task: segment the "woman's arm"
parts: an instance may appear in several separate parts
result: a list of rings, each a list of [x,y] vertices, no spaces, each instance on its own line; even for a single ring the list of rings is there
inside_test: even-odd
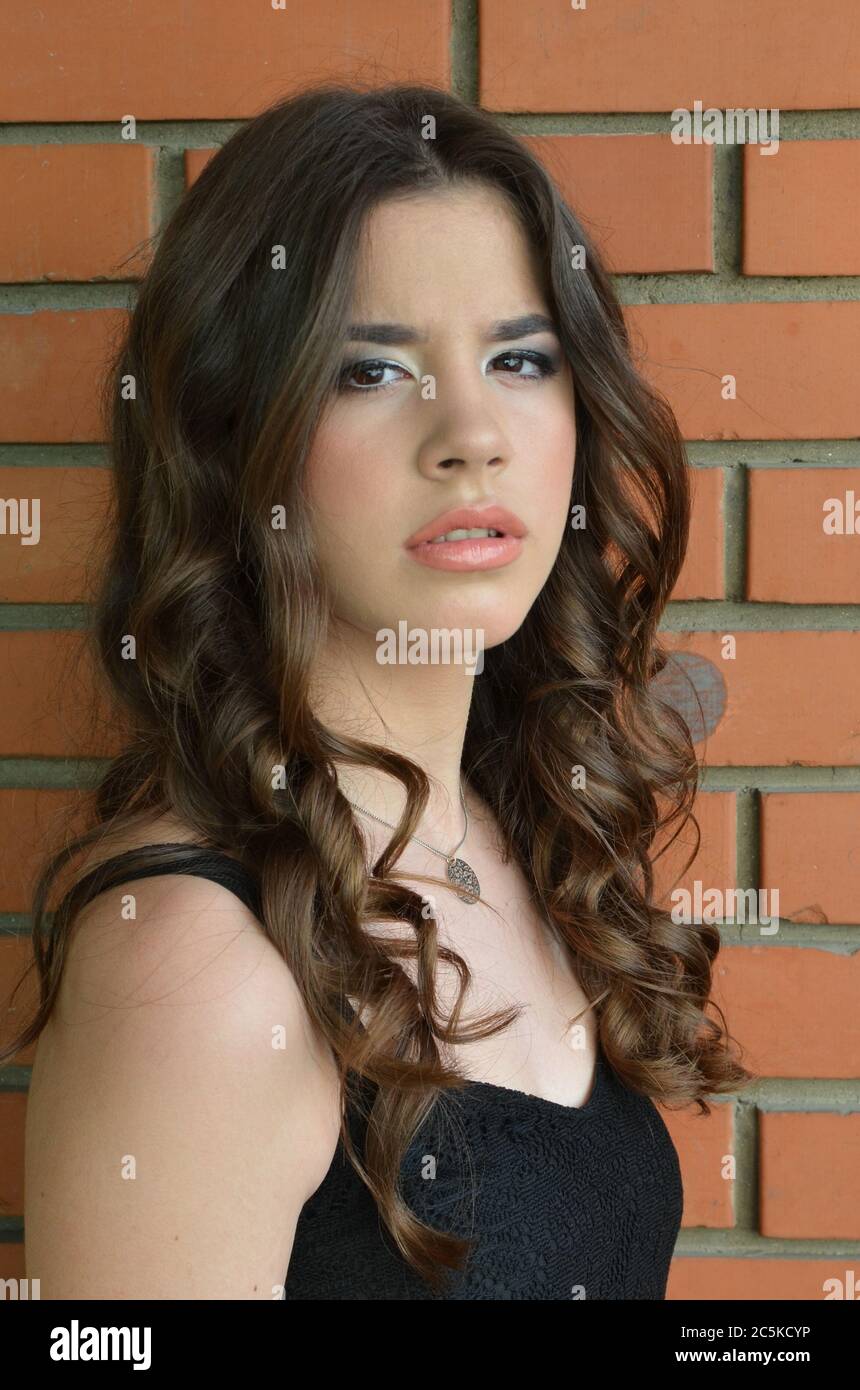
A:
[[[127,883],[100,895],[80,913],[56,1011],[38,1044],[27,1110],[25,1235],[28,1279],[39,1279],[42,1299],[271,1299],[281,1296],[300,1208],[324,1178],[336,1147],[338,1128],[337,1078],[330,1048],[315,1035],[293,977],[251,913],[228,890],[206,879],[162,876]],[[134,895],[136,920],[122,920],[123,895]]]

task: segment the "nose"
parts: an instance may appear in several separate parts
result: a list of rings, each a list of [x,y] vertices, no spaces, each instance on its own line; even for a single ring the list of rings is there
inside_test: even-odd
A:
[[[425,400],[421,408],[433,414],[418,453],[417,466],[422,475],[430,479],[449,478],[458,471],[461,476],[480,475],[487,468],[492,469],[494,475],[503,471],[510,459],[510,445],[496,416],[482,395],[479,387],[477,392],[470,391],[452,396],[448,387],[444,400]]]

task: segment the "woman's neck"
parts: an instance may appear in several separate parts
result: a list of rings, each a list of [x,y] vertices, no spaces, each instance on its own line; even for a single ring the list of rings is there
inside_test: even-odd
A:
[[[428,842],[443,848],[455,846],[464,832],[464,818],[460,795],[461,783],[469,805],[469,794],[461,775],[461,758],[475,678],[461,665],[435,664],[378,664],[373,636],[341,625],[315,668],[310,699],[315,717],[335,734],[376,743],[417,763],[430,778],[430,795],[417,833]],[[336,762],[338,782],[345,795],[362,808],[395,825],[407,798],[402,783],[392,775],[370,768]]]

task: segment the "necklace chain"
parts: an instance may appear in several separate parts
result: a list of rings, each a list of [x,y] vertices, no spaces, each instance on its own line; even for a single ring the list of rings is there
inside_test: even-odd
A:
[[[408,837],[447,861],[449,881],[466,892],[457,892],[461,900],[472,905],[480,895],[480,886],[475,872],[467,862],[456,857],[466,838],[469,822],[462,781],[459,790],[465,821],[465,828],[461,840],[451,853],[447,854],[424,841],[414,834]],[[394,825],[366,809],[347,797],[347,801],[357,810],[391,829],[397,829]]]
[[[458,850],[462,847],[468,832],[468,816],[462,784],[460,784],[460,796],[465,818],[465,829],[462,837],[458,844],[450,854],[446,854],[425,842],[415,835],[408,837],[449,862],[454,859]],[[396,827],[348,798],[351,805],[380,823],[392,829],[396,829]]]

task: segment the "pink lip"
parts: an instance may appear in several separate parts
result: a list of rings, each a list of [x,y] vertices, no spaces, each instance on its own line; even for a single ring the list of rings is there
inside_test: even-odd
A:
[[[450,512],[444,512],[412,535],[403,545],[419,564],[427,564],[431,570],[498,570],[515,560],[522,550],[522,538],[527,532],[520,518],[502,507],[458,507]],[[464,541],[435,541],[435,537],[449,531],[471,531],[476,527],[485,527],[493,531],[502,531],[503,535],[489,535],[485,538],[473,537]]]
[[[456,571],[489,570],[506,566],[522,552],[522,539],[511,535],[505,535],[500,537],[475,538],[440,543],[424,542],[408,548],[409,553],[421,564],[441,570]]]
[[[522,537],[528,533],[518,516],[496,505],[488,507],[467,507],[450,510],[442,514],[415,533],[403,544],[417,562],[433,568],[451,571],[496,569],[507,565],[522,552]],[[469,538],[457,541],[436,542],[435,538],[453,529],[474,529],[480,527],[497,530],[502,533],[499,537]]]
[[[403,542],[407,549],[426,541],[431,541],[451,530],[484,528],[498,530],[507,536],[522,537],[526,534],[526,526],[515,514],[499,506],[493,505],[481,507],[470,506],[451,509],[439,515]]]

